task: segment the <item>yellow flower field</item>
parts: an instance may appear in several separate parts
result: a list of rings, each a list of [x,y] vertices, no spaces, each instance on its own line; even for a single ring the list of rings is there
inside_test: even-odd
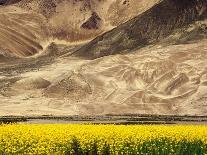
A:
[[[76,154],[80,155],[89,154],[100,154],[105,155],[110,154],[114,155],[131,154],[155,155],[159,154],[164,155],[184,155],[207,154],[207,126],[143,126],[131,125],[127,126],[117,125],[54,125],[0,125],[0,154],[39,154],[43,155],[46,154],[56,155],[67,154]]]

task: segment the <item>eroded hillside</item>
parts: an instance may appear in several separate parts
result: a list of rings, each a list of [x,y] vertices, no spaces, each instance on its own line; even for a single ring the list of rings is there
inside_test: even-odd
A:
[[[0,7],[0,41],[1,53],[8,57],[18,56],[22,59],[13,59],[5,61],[4,58],[0,59],[0,115],[91,115],[114,114],[154,114],[193,115],[206,115],[207,109],[207,22],[207,0],[176,0],[150,1],[116,0],[112,1],[102,0],[84,1],[64,0],[54,0],[49,2],[32,0],[22,0],[22,2]],[[87,40],[91,38],[95,38],[87,44],[79,40]],[[109,16],[107,10],[113,10]],[[65,20],[68,13],[72,15]],[[64,38],[65,42],[56,40]],[[82,37],[81,33],[87,36]],[[31,57],[36,53],[40,54]]]
[[[5,56],[13,56],[24,57],[31,56],[40,52],[49,44],[55,40],[60,40],[71,43],[83,41],[88,41],[101,34],[113,28],[148,9],[155,4],[158,0],[152,0],[147,3],[141,0],[138,4],[134,0],[128,1],[126,5],[124,1],[116,0],[86,0],[82,1],[70,0],[2,0],[0,7],[0,20],[1,27],[0,34],[2,38],[0,42],[1,46],[1,53]],[[116,16],[119,11],[119,17]],[[138,9],[134,9],[135,5]],[[121,14],[125,9],[125,13]]]
[[[34,55],[41,52],[43,50],[44,44],[46,41],[48,33],[47,29],[45,27],[46,24],[43,17],[40,15],[33,13],[29,13],[24,11],[24,10],[14,7],[9,7],[11,6],[4,8],[0,9],[0,55],[2,55],[6,57],[25,57]]]
[[[138,16],[119,26],[111,31],[99,36],[88,44],[84,46],[76,52],[76,55],[86,57],[91,59],[113,54],[124,53],[128,50],[129,52],[134,49],[143,47],[157,42],[164,39],[177,30],[187,27],[197,21],[204,20],[207,18],[207,1],[205,0],[164,0],[158,4],[154,6],[150,9]]]

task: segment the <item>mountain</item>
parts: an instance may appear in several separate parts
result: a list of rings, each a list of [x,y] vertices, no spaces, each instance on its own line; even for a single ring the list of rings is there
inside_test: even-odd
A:
[[[44,48],[54,40],[64,40],[67,42],[77,42],[88,41],[101,34],[111,29],[146,10],[158,1],[156,0],[151,0],[147,3],[144,1],[137,2],[133,0],[128,1],[125,3],[119,0],[114,1],[108,0],[44,0],[3,0],[0,2],[4,5],[0,7],[1,26],[0,35],[4,37],[0,41],[0,46],[1,52],[4,56],[21,57],[34,56],[32,55],[40,53]],[[136,6],[135,11],[130,11]],[[117,12],[120,16],[117,17]],[[128,11],[122,11],[127,9]]]
[[[98,35],[111,29],[112,28],[117,26],[149,8],[159,0],[150,0],[147,4],[145,1],[141,1],[138,3],[133,0],[129,0],[126,5],[122,0],[79,0],[21,0],[21,2],[17,3],[17,6],[29,11],[36,12],[46,17],[47,20],[52,32],[52,36],[59,39],[71,41],[75,41],[91,39]],[[101,23],[98,28],[89,29],[85,29],[82,25],[93,17],[94,13],[101,19]],[[134,9],[135,5],[138,9]],[[124,14],[123,10],[127,10]],[[129,11],[131,10],[137,10],[135,11]],[[119,16],[116,16],[118,12]]]
[[[150,9],[140,15],[117,27],[112,30],[101,35],[96,38],[76,52],[75,55],[85,57],[92,59],[108,55],[130,52],[134,49],[140,48],[154,43],[162,40],[167,37],[178,29],[180,29],[193,23],[197,21],[207,19],[207,0],[164,0]]]
[[[5,7],[2,6],[2,8],[0,8],[0,55],[2,55],[6,57],[23,57],[32,56],[42,51],[44,47],[44,43],[48,41],[45,40],[48,38],[48,31],[46,27],[46,23],[43,16],[40,15],[35,13],[29,13],[19,8],[11,6]]]
[[[201,0],[95,0],[22,0],[18,2],[4,4],[0,6],[0,62],[0,115],[77,115],[140,114],[183,115],[207,115],[207,11],[207,0]]]

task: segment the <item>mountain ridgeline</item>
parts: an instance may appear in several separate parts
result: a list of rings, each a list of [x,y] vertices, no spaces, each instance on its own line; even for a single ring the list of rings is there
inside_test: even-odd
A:
[[[150,9],[125,23],[110,31],[103,34],[103,35],[99,36],[84,46],[74,53],[74,55],[79,56],[90,59],[98,58],[104,56],[125,53],[135,49],[138,49],[147,45],[160,41],[169,35],[177,29],[182,28],[199,20],[204,20],[207,16],[207,0],[164,0],[154,6]]]

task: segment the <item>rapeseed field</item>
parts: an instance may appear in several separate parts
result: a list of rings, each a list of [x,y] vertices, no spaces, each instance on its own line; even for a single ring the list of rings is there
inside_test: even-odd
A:
[[[146,125],[142,126],[136,125],[130,125],[126,126],[122,125],[51,125],[25,125],[12,124],[8,125],[0,125],[0,155],[16,155],[21,154],[30,155],[125,155],[133,155],[137,154],[144,155],[200,155],[207,154],[207,126],[154,126]]]

